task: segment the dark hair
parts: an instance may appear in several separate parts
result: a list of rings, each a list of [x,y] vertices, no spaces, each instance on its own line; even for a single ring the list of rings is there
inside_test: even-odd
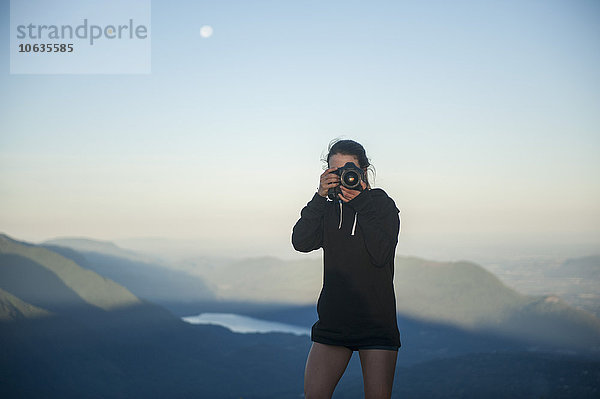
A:
[[[362,145],[355,141],[347,139],[340,139],[336,138],[329,143],[327,158],[323,157],[322,161],[326,163],[326,170],[329,166],[330,157],[336,154],[355,156],[358,160],[359,164],[358,166],[366,171],[365,176],[365,182],[368,188],[371,188],[368,177],[368,172],[371,171],[375,175],[374,167],[367,156],[364,148]]]

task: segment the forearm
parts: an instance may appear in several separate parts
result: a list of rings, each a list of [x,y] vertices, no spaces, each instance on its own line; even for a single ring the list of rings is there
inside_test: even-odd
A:
[[[327,199],[315,192],[312,198],[301,211],[301,216],[293,228],[292,235],[292,244],[295,249],[301,252],[308,252],[322,247],[323,235],[323,220]]]

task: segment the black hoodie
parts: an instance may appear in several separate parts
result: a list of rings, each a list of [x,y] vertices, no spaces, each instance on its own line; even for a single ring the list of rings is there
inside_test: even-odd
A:
[[[394,257],[400,229],[399,211],[392,199],[380,188],[366,189],[347,203],[340,200],[332,201],[315,193],[313,197],[301,211],[301,216],[293,228],[292,237],[293,248],[301,252],[309,252],[323,247],[324,264],[323,285],[317,304],[318,320],[312,327],[311,340],[326,344],[351,346],[362,345],[372,345],[401,346],[396,316],[396,300],[393,282],[394,270]]]

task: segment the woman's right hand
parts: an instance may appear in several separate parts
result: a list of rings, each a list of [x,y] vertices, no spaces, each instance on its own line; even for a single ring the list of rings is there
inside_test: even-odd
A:
[[[327,197],[329,188],[335,187],[340,184],[340,176],[330,172],[332,172],[338,169],[337,167],[333,167],[326,170],[321,174],[320,179],[320,183],[318,191],[318,194],[323,197]]]

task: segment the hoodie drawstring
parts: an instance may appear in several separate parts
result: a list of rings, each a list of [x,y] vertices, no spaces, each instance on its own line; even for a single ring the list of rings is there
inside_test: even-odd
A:
[[[338,229],[341,229],[342,221],[342,202],[343,201],[339,200],[340,210],[340,217]],[[357,220],[357,213],[355,212],[353,225],[351,235],[354,235],[355,231],[356,224]]]

